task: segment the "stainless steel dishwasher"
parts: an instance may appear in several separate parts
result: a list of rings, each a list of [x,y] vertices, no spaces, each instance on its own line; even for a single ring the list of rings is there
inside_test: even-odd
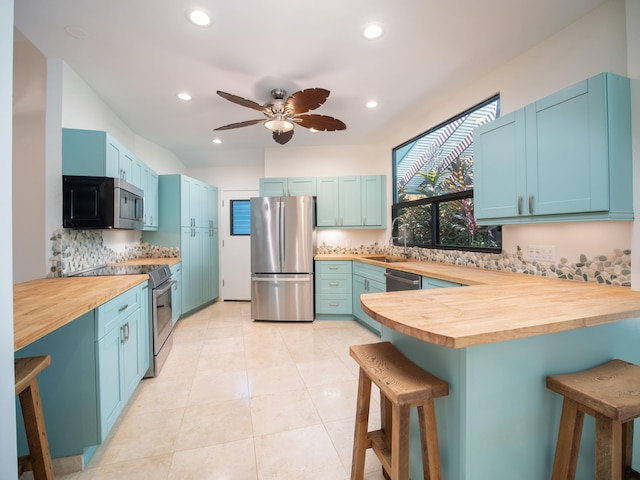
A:
[[[410,290],[416,290],[421,288],[421,276],[414,274],[387,268],[385,273],[386,283],[386,291],[388,292]]]

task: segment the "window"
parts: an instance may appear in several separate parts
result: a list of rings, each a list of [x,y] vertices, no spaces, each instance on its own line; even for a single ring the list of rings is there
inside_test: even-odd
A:
[[[250,200],[231,200],[230,205],[231,213],[230,217],[231,219],[230,223],[231,235],[250,235]]]
[[[499,96],[495,96],[393,149],[392,154],[394,185],[394,203],[392,207],[393,230],[392,235],[396,239],[395,243],[428,248],[453,249],[476,251],[501,251],[501,226],[480,226],[476,224],[473,209],[473,128],[495,119],[499,113]],[[406,238],[398,237],[406,228]]]

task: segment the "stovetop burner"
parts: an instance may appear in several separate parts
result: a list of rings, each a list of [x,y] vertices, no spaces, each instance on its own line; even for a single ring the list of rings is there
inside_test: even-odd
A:
[[[151,282],[151,287],[155,288],[162,283],[171,277],[171,272],[168,264],[155,264],[153,265],[103,265],[89,269],[75,272],[68,275],[69,277],[84,276],[104,276],[125,275],[148,274]]]

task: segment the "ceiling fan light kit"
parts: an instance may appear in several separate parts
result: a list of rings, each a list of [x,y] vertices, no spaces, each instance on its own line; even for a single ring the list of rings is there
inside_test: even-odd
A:
[[[287,132],[294,129],[294,125],[291,121],[284,119],[280,113],[274,119],[268,120],[263,125],[268,129],[275,132]]]
[[[258,119],[235,123],[216,128],[214,131],[233,129],[261,123],[272,132],[273,140],[280,144],[286,144],[293,136],[295,124],[315,131],[330,131],[343,130],[347,128],[345,123],[335,118],[324,115],[305,113],[319,107],[325,102],[330,94],[329,90],[318,88],[311,88],[296,92],[285,99],[287,92],[282,89],[272,89],[271,94],[272,99],[263,105],[241,97],[217,90],[218,95],[227,100],[242,106],[259,111],[265,115],[267,119]]]

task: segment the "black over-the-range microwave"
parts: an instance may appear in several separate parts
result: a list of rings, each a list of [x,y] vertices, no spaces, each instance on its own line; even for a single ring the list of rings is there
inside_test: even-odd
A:
[[[136,187],[118,178],[87,176],[63,176],[63,228],[92,229],[143,229],[143,191]]]

